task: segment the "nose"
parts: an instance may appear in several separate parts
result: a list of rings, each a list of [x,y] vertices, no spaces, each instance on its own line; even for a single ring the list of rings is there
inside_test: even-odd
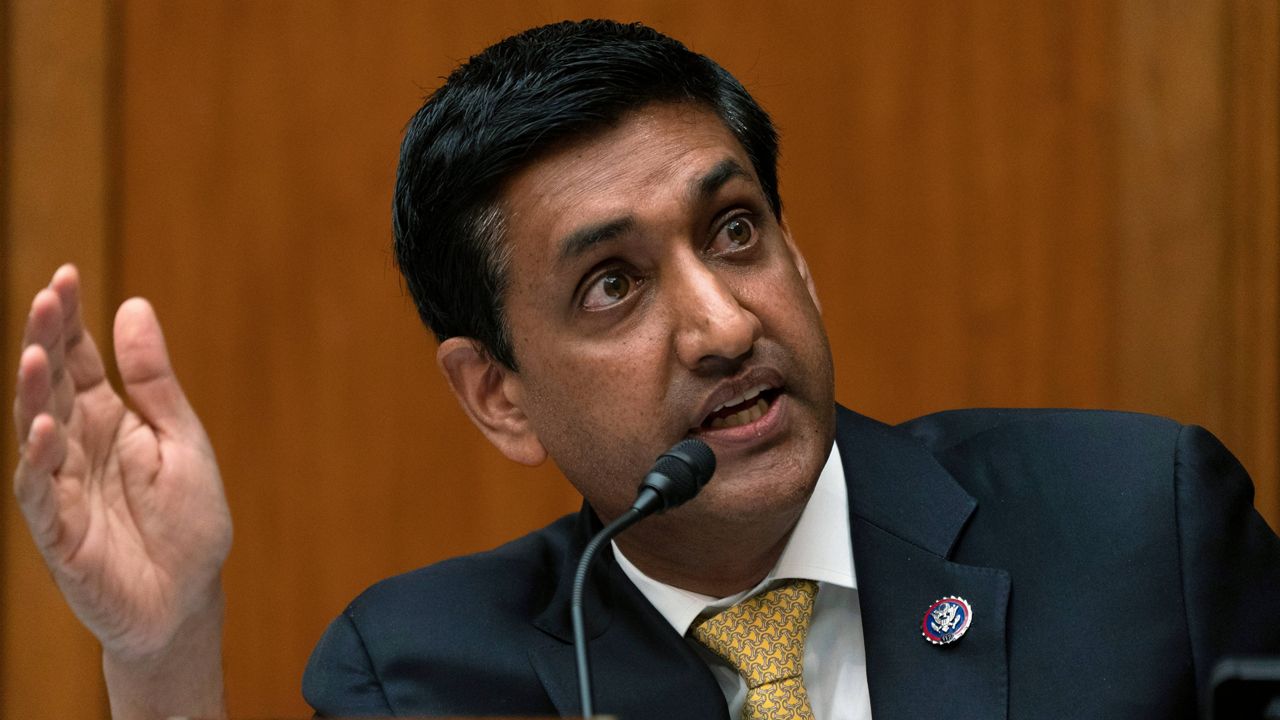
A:
[[[729,282],[695,255],[681,262],[672,282],[676,287],[673,297],[673,314],[675,318],[675,344],[677,357],[682,364],[698,373],[718,373],[733,372],[751,353],[754,344],[763,332],[759,318],[743,305]]]

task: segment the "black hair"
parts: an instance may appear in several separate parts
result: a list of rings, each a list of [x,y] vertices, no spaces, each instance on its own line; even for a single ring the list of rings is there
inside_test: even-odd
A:
[[[500,200],[504,182],[558,145],[613,126],[628,112],[654,102],[689,102],[703,105],[718,115],[746,151],[775,216],[782,215],[777,183],[778,136],[768,116],[736,79],[708,57],[691,51],[680,42],[643,25],[600,20],[554,23],[528,30],[490,46],[453,71],[410,120],[401,149],[393,206],[395,256],[421,318],[440,341],[455,336],[473,337],[494,359],[512,369],[518,367],[502,311],[509,255]]]

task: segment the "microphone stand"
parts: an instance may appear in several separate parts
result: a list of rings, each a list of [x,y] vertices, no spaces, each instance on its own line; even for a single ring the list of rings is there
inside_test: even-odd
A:
[[[575,573],[571,598],[571,621],[574,638],[576,668],[578,677],[582,715],[585,720],[593,720],[593,703],[583,609],[583,595],[591,563],[602,545],[643,518],[677,506],[693,498],[714,473],[716,461],[712,450],[701,440],[690,438],[682,441],[661,456],[641,483],[636,500],[630,508],[596,534],[584,548]]]
[[[593,720],[593,696],[590,677],[583,608],[583,594],[590,566],[593,561],[597,551],[602,545],[644,517],[644,515],[638,508],[632,507],[607,526],[591,540],[584,549],[577,567],[572,588],[571,605],[571,621],[574,638],[575,656],[580,695],[581,712],[584,720]]]

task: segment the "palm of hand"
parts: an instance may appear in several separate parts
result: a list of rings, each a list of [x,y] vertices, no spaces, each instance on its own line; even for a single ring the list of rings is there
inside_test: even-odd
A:
[[[168,644],[184,617],[197,609],[215,580],[230,548],[231,524],[212,451],[202,429],[196,438],[166,438],[128,409],[105,382],[77,400],[68,425],[67,456],[55,480],[63,530],[51,552],[57,554],[55,577],[67,598],[85,598],[72,604],[81,621],[91,628],[109,650],[125,657],[153,653]]]
[[[80,327],[74,272],[69,279],[55,276],[56,302],[46,290],[37,296],[28,330],[29,343],[21,361],[15,416],[23,447],[14,489],[33,536],[63,594],[78,617],[102,641],[105,651],[119,658],[145,658],[162,652],[175,640],[184,622],[220,600],[219,573],[231,545],[231,522],[210,442],[172,375],[158,324],[146,303],[132,301],[122,308],[116,324],[117,357],[125,387],[139,412],[129,411],[106,379],[94,342]]]

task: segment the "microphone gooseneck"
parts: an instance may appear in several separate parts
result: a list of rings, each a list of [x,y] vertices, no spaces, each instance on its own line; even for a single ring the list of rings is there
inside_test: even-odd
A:
[[[652,514],[666,511],[692,499],[707,482],[715,471],[716,463],[714,453],[704,441],[688,437],[660,456],[641,483],[636,500],[630,508],[595,535],[585,547],[577,567],[572,588],[571,615],[582,716],[585,720],[593,718],[593,701],[583,613],[583,595],[590,566],[600,546],[638,521]]]

